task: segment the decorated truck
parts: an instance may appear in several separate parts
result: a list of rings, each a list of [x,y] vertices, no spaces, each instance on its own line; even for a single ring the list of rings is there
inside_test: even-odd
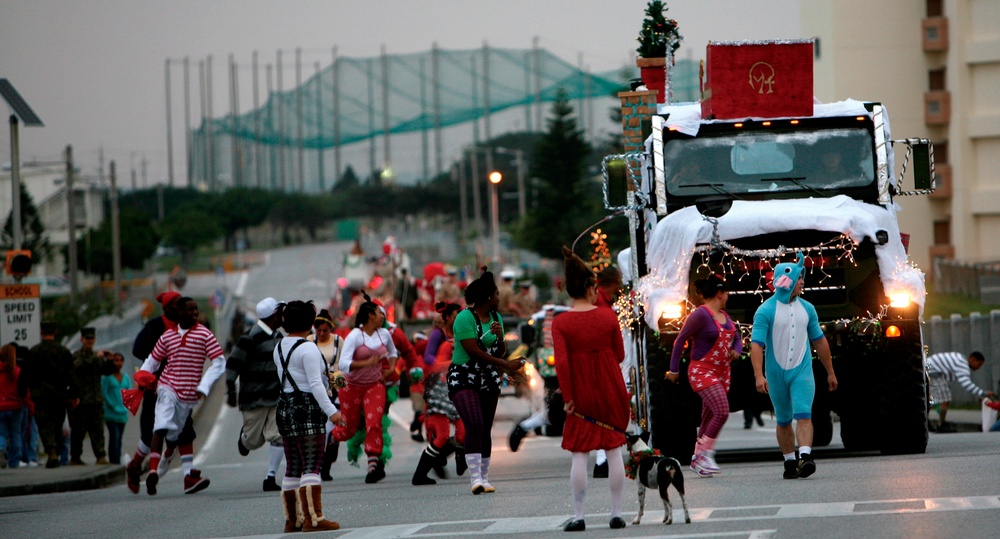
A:
[[[693,281],[713,273],[725,275],[731,290],[727,310],[740,325],[746,354],[734,362],[730,410],[741,410],[756,395],[748,351],[750,330],[756,309],[771,295],[772,267],[805,255],[805,298],[815,305],[832,351],[839,387],[834,393],[818,384],[813,411],[817,447],[831,443],[834,412],[839,419],[841,440],[847,450],[879,450],[885,453],[922,453],[926,449],[928,404],[921,322],[925,293],[923,273],[907,258],[907,237],[900,232],[896,215],[902,196],[931,193],[933,186],[933,147],[924,139],[892,140],[887,108],[879,102],[849,100],[825,104],[813,102],[811,41],[710,42],[700,103],[659,104],[643,87],[621,94],[627,153],[605,157],[605,206],[626,213],[630,221],[632,246],[617,257],[631,291],[620,315],[629,354],[635,366],[639,425],[652,433],[653,445],[678,459],[692,455],[701,402],[684,380],[690,358],[684,358],[680,385],[664,380],[674,339],[694,305]],[[827,379],[819,361],[813,361],[818,381]],[[913,185],[906,191],[903,180],[912,177]]]

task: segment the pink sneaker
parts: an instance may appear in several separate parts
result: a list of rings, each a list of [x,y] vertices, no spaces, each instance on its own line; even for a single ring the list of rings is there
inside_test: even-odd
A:
[[[697,455],[691,462],[691,469],[701,477],[711,477],[718,473],[718,468],[714,472],[709,468],[705,458],[701,455]]]

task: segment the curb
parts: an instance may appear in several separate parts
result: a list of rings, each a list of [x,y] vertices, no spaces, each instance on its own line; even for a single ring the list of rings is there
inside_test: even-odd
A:
[[[0,497],[54,493],[105,488],[123,481],[125,477],[125,468],[119,466],[105,472],[96,473],[90,476],[70,479],[58,479],[26,484],[4,486],[0,488]]]

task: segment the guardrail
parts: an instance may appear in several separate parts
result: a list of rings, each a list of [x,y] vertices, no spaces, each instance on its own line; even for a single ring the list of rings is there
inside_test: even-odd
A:
[[[145,302],[139,302],[124,312],[121,316],[113,315],[103,315],[88,322],[85,326],[95,328],[95,350],[110,350],[121,353],[125,358],[124,372],[132,373],[141,366],[141,361],[133,357],[131,353],[134,341],[146,322],[141,315],[145,307]],[[228,348],[231,332],[231,323],[238,303],[232,291],[225,287],[222,291],[225,298],[212,329],[223,350]],[[63,339],[63,345],[74,352],[81,347],[79,331]]]

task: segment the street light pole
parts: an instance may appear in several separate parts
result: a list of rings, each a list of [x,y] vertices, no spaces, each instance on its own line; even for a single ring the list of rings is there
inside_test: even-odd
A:
[[[502,180],[502,175],[499,171],[494,171],[489,174],[491,200],[492,245],[493,257],[493,263],[498,263],[500,259],[499,238],[499,221],[498,192],[499,184]]]

